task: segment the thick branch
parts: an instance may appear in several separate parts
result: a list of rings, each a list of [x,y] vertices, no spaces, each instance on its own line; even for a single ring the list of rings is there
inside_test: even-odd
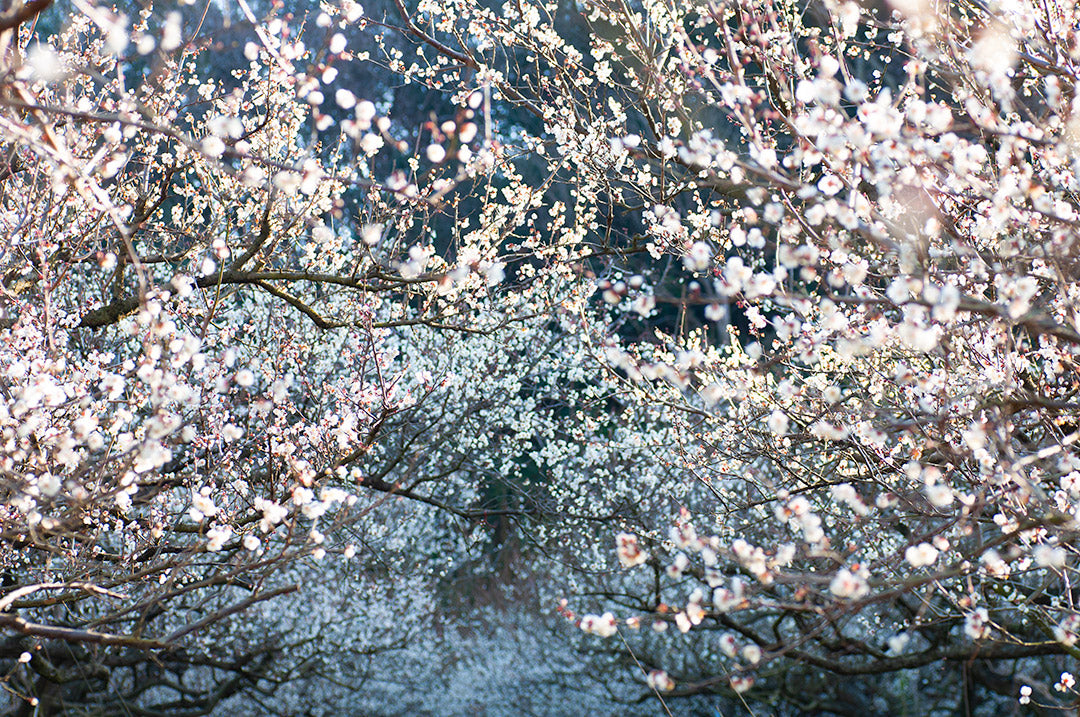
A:
[[[0,613],[0,626],[28,635],[36,637],[61,640],[76,643],[89,643],[109,645],[116,645],[141,649],[168,649],[168,645],[160,641],[88,630],[60,627],[31,622],[15,615]]]

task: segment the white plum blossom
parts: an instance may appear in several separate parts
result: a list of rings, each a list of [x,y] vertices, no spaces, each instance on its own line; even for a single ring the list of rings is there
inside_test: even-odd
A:
[[[1076,367],[1080,364],[1080,281],[1075,270],[1080,178],[1075,87],[1077,7],[894,0],[884,12],[847,0],[815,5],[811,22],[756,2],[536,4],[402,0],[391,19],[348,0],[293,13],[279,2],[217,9],[147,1],[133,11],[78,0],[61,12],[28,2],[0,17],[0,133],[0,468],[4,482],[1,617],[23,642],[0,661],[7,710],[174,713],[194,704],[224,714],[257,712],[269,682],[279,712],[369,713],[400,703],[419,713],[473,713],[491,702],[542,713],[572,685],[579,713],[655,708],[658,695],[671,710],[719,709],[795,710],[777,675],[803,675],[830,705],[842,689],[831,674],[868,674],[865,693],[887,695],[909,680],[942,713],[965,710],[964,672],[938,668],[990,656],[1023,679],[1020,700],[1065,709],[1075,682],[1061,667],[1080,634],[1072,600],[1080,481]],[[1004,710],[1011,697],[988,696],[984,711]]]
[[[591,615],[584,616],[581,621],[580,627],[583,631],[606,638],[614,635],[618,632],[617,622],[613,614],[608,612],[601,616]]]
[[[865,596],[869,589],[865,579],[847,569],[841,569],[835,576],[829,586],[830,591],[839,598],[845,598],[856,599]]]
[[[620,533],[616,538],[618,546],[618,553],[620,561],[624,567],[629,568],[640,564],[644,562],[648,559],[648,554],[639,547],[636,536],[626,533]]]
[[[978,608],[970,612],[965,617],[964,628],[965,634],[974,640],[980,640],[988,638],[991,633],[991,629],[988,612],[985,608]]]
[[[916,545],[912,545],[907,548],[904,555],[906,561],[914,568],[926,567],[934,564],[938,558],[939,552],[934,546],[925,542]]]
[[[216,552],[222,549],[227,541],[232,535],[232,527],[228,525],[216,525],[207,531],[207,539],[206,549],[211,552]]]

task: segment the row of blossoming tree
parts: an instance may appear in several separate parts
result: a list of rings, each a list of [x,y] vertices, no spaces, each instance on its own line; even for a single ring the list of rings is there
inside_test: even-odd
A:
[[[1052,710],[1074,704],[1076,515],[1080,491],[1078,214],[1080,13],[1071,3],[896,1],[892,6],[800,0],[517,2],[325,3],[302,10],[253,2],[114,6],[29,0],[0,11],[0,610],[2,683],[15,710],[161,714],[462,710],[419,698],[397,653],[433,654],[452,621],[490,610],[557,634],[569,651],[548,656],[556,697],[581,688],[582,665],[617,713],[692,705],[863,713],[903,701],[917,711],[999,710],[1003,698]],[[402,692],[363,687],[372,675]],[[532,711],[566,711],[547,697]]]

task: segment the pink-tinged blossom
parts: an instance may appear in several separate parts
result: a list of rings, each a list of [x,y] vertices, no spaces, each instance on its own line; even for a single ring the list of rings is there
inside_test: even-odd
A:
[[[612,613],[606,612],[602,616],[592,615],[585,615],[581,620],[580,627],[583,631],[603,637],[610,637],[616,634],[618,630],[616,619]]]
[[[755,681],[753,677],[749,675],[733,675],[729,681],[730,686],[735,692],[740,694],[749,691],[753,685]]]
[[[984,608],[978,608],[966,614],[964,624],[964,633],[973,640],[982,640],[990,637],[992,630],[989,620],[988,611]]]
[[[616,538],[617,546],[617,550],[620,561],[624,567],[630,568],[645,562],[648,558],[648,554],[643,550],[640,547],[636,536],[626,533],[621,533]]]
[[[1059,642],[1067,647],[1075,645],[1080,637],[1080,615],[1073,613],[1070,614],[1057,625],[1053,629],[1054,638]]]
[[[662,692],[669,692],[674,689],[675,683],[669,675],[664,670],[651,670],[647,676],[647,683],[650,688]]]
[[[865,596],[870,590],[865,578],[845,568],[838,571],[832,580],[829,587],[830,591],[836,596],[840,598],[855,599]]]

